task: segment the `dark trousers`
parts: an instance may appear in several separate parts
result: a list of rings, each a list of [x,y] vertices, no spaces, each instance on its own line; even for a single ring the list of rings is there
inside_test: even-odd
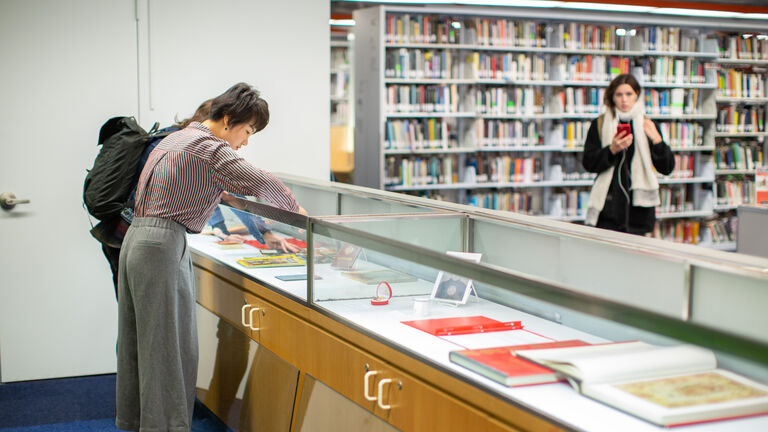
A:
[[[119,264],[120,248],[115,248],[102,244],[102,250],[110,265],[110,268],[112,272],[112,275],[116,298],[118,297],[118,278]]]

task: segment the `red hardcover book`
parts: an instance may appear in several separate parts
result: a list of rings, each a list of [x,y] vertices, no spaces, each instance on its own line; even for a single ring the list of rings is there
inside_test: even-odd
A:
[[[567,340],[554,342],[489,348],[455,351],[449,352],[449,360],[488,378],[507,386],[519,386],[548,383],[560,381],[557,373],[549,369],[518,357],[514,353],[519,350],[530,349],[539,349],[560,348],[589,345],[588,343],[578,340]]]

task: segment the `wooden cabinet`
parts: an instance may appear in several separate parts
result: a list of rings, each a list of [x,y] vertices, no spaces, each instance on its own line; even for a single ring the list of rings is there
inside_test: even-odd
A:
[[[258,342],[258,350],[267,350],[281,361],[259,366],[253,359],[251,370],[264,377],[274,374],[275,364],[282,363],[297,371],[296,389],[290,430],[354,430],[451,431],[487,431],[556,430],[560,429],[520,408],[480,390],[378,341],[318,311],[250,281],[241,288],[234,285],[244,279],[209,261],[199,265],[204,258],[196,257],[195,273],[199,303]],[[257,410],[262,415],[273,416],[279,411]],[[207,356],[202,350],[209,349],[201,344],[201,359]],[[277,379],[284,386],[291,378]],[[251,409],[244,398],[243,409]],[[256,372],[252,369],[263,367],[268,369]],[[330,410],[331,415],[318,414]]]
[[[233,326],[255,340],[259,341],[259,329],[262,309],[256,296],[246,292],[232,284],[219,278],[209,271],[195,271],[194,274],[198,303],[219,316]]]

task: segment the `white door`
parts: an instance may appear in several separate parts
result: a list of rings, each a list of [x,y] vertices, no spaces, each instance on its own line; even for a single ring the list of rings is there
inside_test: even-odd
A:
[[[107,262],[101,254],[100,245],[88,235],[89,223],[81,204],[82,181],[96,154],[98,129],[107,118],[116,115],[136,115],[138,108],[137,58],[137,33],[133,0],[33,0],[2,0],[0,7],[0,192],[13,192],[17,197],[32,200],[9,211],[0,210],[0,382],[115,372],[116,303]]]

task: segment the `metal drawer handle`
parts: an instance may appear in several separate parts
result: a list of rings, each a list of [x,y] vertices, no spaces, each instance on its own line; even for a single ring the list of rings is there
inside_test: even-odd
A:
[[[248,308],[252,306],[250,304],[246,304],[242,306],[241,311],[241,322],[244,327],[249,327],[250,329],[250,324],[246,322],[246,308]]]
[[[366,400],[373,401],[378,400],[378,399],[375,395],[370,397],[369,392],[369,378],[378,374],[380,372],[376,371],[368,371],[364,376],[364,395]]]
[[[388,378],[381,380],[378,385],[378,393],[377,402],[378,406],[382,409],[387,410],[391,409],[391,404],[385,405],[383,403],[382,397],[383,393],[383,389],[384,385],[391,383],[393,380]]]
[[[248,327],[253,331],[257,331],[261,329],[258,327],[253,327],[254,318],[253,314],[255,313],[253,312],[257,312],[261,309],[260,308],[254,307],[250,310],[249,315],[249,317],[250,321]]]

